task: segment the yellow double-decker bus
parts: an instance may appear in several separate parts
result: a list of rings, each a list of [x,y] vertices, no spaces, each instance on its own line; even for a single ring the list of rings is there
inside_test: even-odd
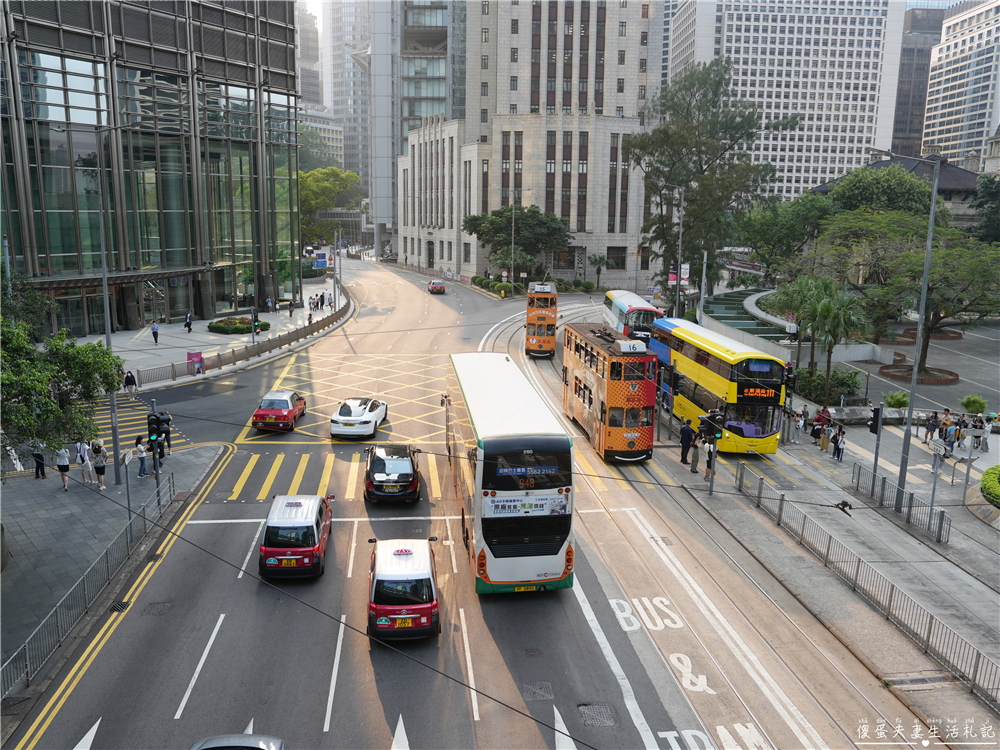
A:
[[[663,318],[652,323],[650,345],[668,374],[664,379],[664,397],[675,415],[682,419],[691,419],[693,428],[699,424],[699,417],[714,409],[723,413],[723,436],[718,442],[718,449],[725,452],[770,454],[777,451],[784,394],[783,377],[785,364],[782,360],[683,319]]]

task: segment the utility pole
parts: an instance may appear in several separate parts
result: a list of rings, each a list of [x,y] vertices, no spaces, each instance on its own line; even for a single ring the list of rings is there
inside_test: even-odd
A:
[[[885,406],[885,402],[881,400],[875,416],[876,440],[874,455],[872,493],[874,493],[874,477],[877,476],[878,463],[882,424]]]

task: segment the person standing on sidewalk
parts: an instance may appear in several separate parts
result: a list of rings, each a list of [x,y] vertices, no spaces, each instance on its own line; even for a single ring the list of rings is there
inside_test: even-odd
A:
[[[193,315],[191,310],[189,309],[186,314],[185,319],[184,326],[187,330],[188,334],[192,333],[193,321]]]
[[[699,452],[699,448],[701,444],[700,434],[694,433],[690,446],[690,471],[693,473],[698,473]]]
[[[805,421],[806,415],[805,411],[799,411],[795,417],[795,430],[793,442],[797,444],[800,443],[800,439],[805,427]]]
[[[680,429],[680,437],[681,453],[680,462],[686,465],[690,462],[687,460],[694,432],[691,426],[691,420],[687,419]]]
[[[294,310],[294,306],[293,301],[290,300],[288,304],[288,310],[290,319],[291,318],[293,317]]]
[[[43,454],[38,449],[32,453],[35,464],[35,479],[46,479],[45,463]]]
[[[713,462],[716,449],[716,445],[710,441],[705,441],[706,461],[706,465],[704,477],[705,482],[709,480],[711,475]]]
[[[103,440],[94,441],[91,451],[94,470],[98,478],[100,491],[106,490],[104,479],[107,463],[109,455],[104,446]]]
[[[270,296],[269,295],[266,299],[265,304],[266,309],[268,313],[274,312],[273,311],[273,305],[272,300]]]
[[[843,426],[839,426],[836,437],[835,452],[835,457],[838,462],[843,462],[843,455],[846,444],[846,435]]]
[[[146,467],[146,457],[147,453],[143,436],[136,436],[135,445],[136,454],[139,462],[139,468],[138,477],[143,478],[147,476]]]
[[[159,325],[155,320],[151,325],[151,330],[154,341],[154,344],[158,346]]]
[[[81,439],[75,444],[75,448],[77,455],[77,461],[80,467],[82,477],[84,484],[90,484],[94,483],[93,467],[90,459],[89,448],[88,444]]]
[[[992,417],[986,415],[984,425],[984,433],[980,441],[979,451],[985,453],[989,452],[988,438],[992,432],[993,422]]]
[[[927,419],[924,438],[922,442],[926,445],[929,438],[934,436],[940,424],[940,420],[937,411],[933,411],[931,417]]]
[[[64,491],[68,491],[68,482],[70,454],[69,450],[64,447],[55,452],[55,461],[63,483]]]
[[[136,399],[137,381],[131,371],[128,371],[125,376],[124,381],[125,389],[131,401]]]

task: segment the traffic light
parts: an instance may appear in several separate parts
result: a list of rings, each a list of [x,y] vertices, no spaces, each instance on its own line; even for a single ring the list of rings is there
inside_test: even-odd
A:
[[[790,363],[786,365],[783,378],[786,389],[789,392],[794,392],[795,388],[796,376],[795,368],[794,364]]]
[[[707,439],[713,434],[713,428],[710,417],[706,415],[699,416],[700,422],[698,429],[699,434],[702,438]]]
[[[260,334],[260,323],[257,310],[252,310],[252,320],[253,330],[254,334]]]
[[[871,433],[878,434],[881,409],[880,407],[874,407],[872,416],[868,423],[868,426]]]
[[[159,437],[159,416],[155,413],[150,413],[147,417],[147,433],[151,441],[157,441]]]
[[[711,432],[710,437],[714,440],[722,439],[723,434],[723,416],[721,411],[717,410],[711,410],[708,415]]]
[[[680,390],[686,377],[674,368],[670,374],[670,385],[672,392],[676,392]]]

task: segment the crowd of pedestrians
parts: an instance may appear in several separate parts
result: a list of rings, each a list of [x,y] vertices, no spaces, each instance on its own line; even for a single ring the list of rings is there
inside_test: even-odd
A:
[[[964,450],[968,448],[966,441],[969,428],[985,430],[983,436],[973,438],[973,448],[985,453],[989,451],[988,438],[991,432],[993,424],[992,416],[979,414],[969,420],[964,413],[953,415],[950,409],[944,409],[941,415],[936,411],[932,412],[926,423],[923,444],[927,444],[930,439],[936,438],[943,441],[947,448],[946,458],[952,455],[955,449]]]

